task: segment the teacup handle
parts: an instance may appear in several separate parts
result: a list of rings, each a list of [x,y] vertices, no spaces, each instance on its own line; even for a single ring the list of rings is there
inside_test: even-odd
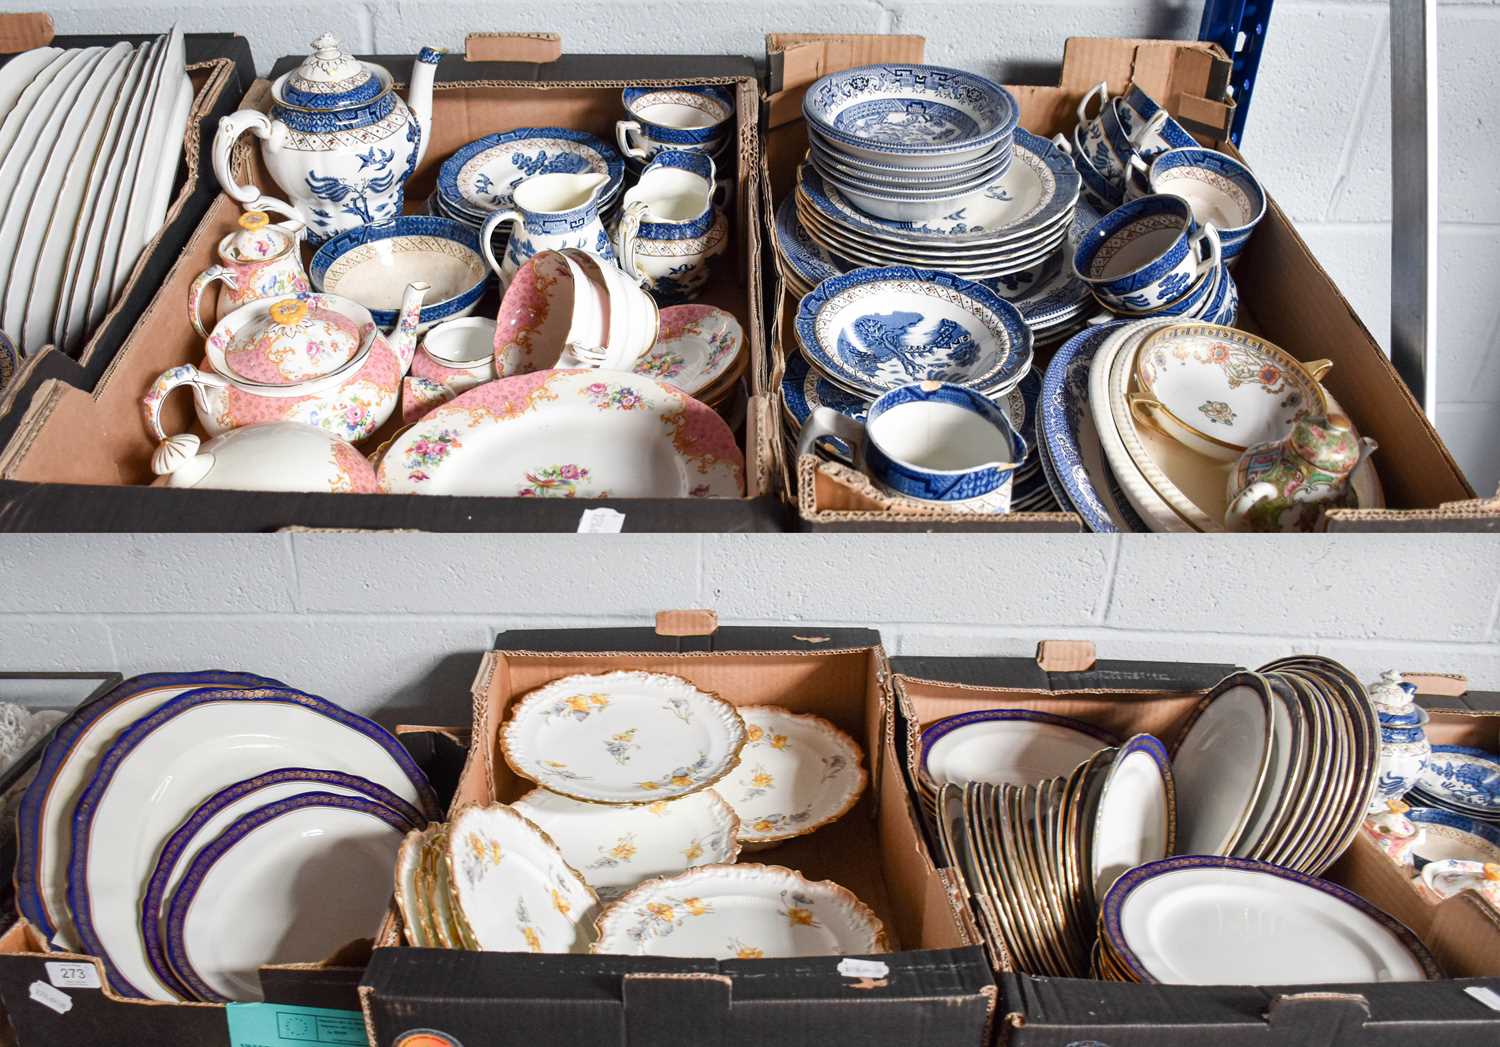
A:
[[[625,274],[638,285],[643,281],[644,277],[636,268],[636,251],[641,223],[647,211],[647,205],[640,201],[633,201],[625,209],[618,228],[618,246],[619,264]]]
[[[502,276],[502,264],[495,259],[492,247],[492,241],[495,228],[503,222],[520,220],[520,214],[512,209],[503,209],[492,213],[487,217],[481,229],[479,240],[482,252],[488,264],[497,276]]]
[[[863,457],[862,449],[866,438],[866,429],[864,424],[828,407],[819,406],[815,408],[803,425],[798,440],[798,457],[809,454],[841,461],[854,468],[859,468]],[[850,450],[852,457],[844,455],[822,443],[829,438],[840,441]]]
[[[1131,153],[1126,163],[1125,178],[1125,184],[1127,196],[1133,193],[1137,196],[1149,195],[1152,191],[1149,179],[1150,164],[1137,153]]]
[[[1079,124],[1088,124],[1092,118],[1087,115],[1089,106],[1094,97],[1098,96],[1101,108],[1108,99],[1108,82],[1101,81],[1088,91],[1079,102],[1076,112]]]
[[[648,158],[648,154],[644,147],[632,143],[630,136],[632,132],[637,135],[641,134],[642,129],[639,121],[629,120],[621,120],[616,122],[616,138],[621,153],[632,158],[644,160]]]
[[[240,185],[232,173],[232,157],[234,148],[240,137],[247,132],[251,132],[264,141],[271,141],[277,126],[264,112],[246,109],[223,117],[219,122],[213,145],[212,165],[214,173],[225,193],[241,203],[250,204],[261,198],[260,190],[254,186]]]
[[[1308,372],[1315,382],[1321,382],[1334,365],[1332,361],[1327,359],[1320,359],[1303,363],[1304,369]]]
[[[209,331],[202,322],[201,303],[205,292],[212,283],[222,280],[230,289],[239,290],[233,270],[227,267],[216,265],[200,273],[191,283],[187,299],[187,311],[192,324],[198,335],[205,339],[209,337]]]
[[[1221,242],[1217,228],[1210,222],[1205,222],[1198,233],[1194,234],[1192,241],[1192,248],[1199,263],[1197,273],[1216,271],[1222,262],[1222,251]],[[1206,258],[1203,254],[1203,248],[1206,243],[1208,253]]]
[[[1073,147],[1066,135],[1059,133],[1053,136],[1051,140],[1053,144],[1065,155],[1071,158],[1073,157]]]
[[[1142,123],[1127,139],[1131,146],[1139,149],[1143,141],[1150,136],[1157,134],[1165,124],[1169,115],[1165,108],[1160,108]]]
[[[144,416],[147,427],[153,438],[160,443],[168,439],[161,422],[161,409],[168,395],[176,389],[185,385],[192,387],[194,398],[198,406],[206,411],[207,407],[203,392],[206,387],[216,387],[227,388],[228,382],[216,374],[202,371],[190,364],[183,364],[162,373],[153,383],[142,402]]]

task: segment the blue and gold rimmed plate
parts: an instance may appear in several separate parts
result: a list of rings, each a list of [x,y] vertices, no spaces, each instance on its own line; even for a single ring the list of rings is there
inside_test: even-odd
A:
[[[435,794],[408,752],[386,729],[325,699],[277,685],[252,689],[199,689],[178,696],[134,722],[101,756],[89,785],[80,795],[73,823],[66,895],[83,950],[102,959],[111,987],[122,995],[167,1000],[178,998],[152,971],[139,928],[140,892],[155,863],[161,844],[210,796],[242,780],[282,768],[307,767],[341,771],[373,781],[433,818],[440,812]]]
[[[920,781],[932,796],[943,783],[985,782],[991,784],[1030,785],[1047,778],[1065,776],[1104,747],[1120,744],[1117,735],[1081,720],[1031,709],[1003,708],[960,713],[929,724],[921,730]]]
[[[557,127],[526,127],[486,136],[462,147],[444,162],[438,175],[438,193],[452,216],[476,217],[480,222],[489,213],[512,206],[512,191],[523,179],[542,173],[606,173],[610,180],[599,196],[601,211],[611,203],[623,185],[624,163],[616,150],[605,141],[590,133]]]
[[[889,390],[918,381],[941,381],[993,395],[1010,390],[1024,376],[1031,363],[1031,334],[1018,310],[986,287],[941,271],[898,266],[857,270],[823,282],[800,302],[795,330],[811,365],[844,389],[874,398]]]
[[[363,797],[312,791],[256,807],[231,823],[193,857],[167,904],[164,921],[166,956],[172,969],[198,1000],[215,1003],[261,1000],[259,970],[262,965],[316,961],[369,934],[390,903],[393,865],[409,824],[391,808]]]

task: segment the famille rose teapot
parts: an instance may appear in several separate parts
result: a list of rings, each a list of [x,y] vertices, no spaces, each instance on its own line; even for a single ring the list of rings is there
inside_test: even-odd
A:
[[[216,325],[206,344],[206,359],[201,368],[186,364],[168,370],[156,379],[142,403],[147,427],[159,444],[158,457],[166,464],[174,445],[161,423],[161,408],[167,396],[179,386],[191,386],[198,420],[210,436],[258,423],[292,421],[316,426],[353,444],[372,434],[395,410],[402,380],[412,361],[422,298],[430,286],[417,282],[406,289],[397,326],[389,339],[380,332],[367,309],[349,299],[330,294],[308,293],[272,301],[257,301],[236,310]]]
[[[303,222],[295,220],[273,225],[265,211],[248,210],[239,217],[237,231],[226,235],[217,246],[220,263],[205,270],[190,285],[187,304],[189,318],[200,337],[209,338],[209,331],[203,324],[201,307],[204,295],[215,282],[222,282],[216,305],[216,319],[220,320],[239,307],[260,299],[283,297],[312,290],[300,257],[299,242]]]
[[[395,218],[403,212],[404,185],[422,158],[429,140],[433,80],[441,51],[423,47],[413,68],[406,102],[396,94],[391,74],[379,66],[357,60],[342,49],[336,37],[326,33],[313,42],[313,52],[299,68],[278,78],[272,85],[271,114],[247,108],[221,119],[214,143],[212,168],[225,192],[242,203],[253,204],[262,196],[256,187],[238,184],[230,167],[233,150],[240,137],[249,130],[261,139],[265,167],[308,224],[309,238],[317,243],[345,230]]]
[[[1309,416],[1299,419],[1285,439],[1253,445],[1241,455],[1228,477],[1226,525],[1231,531],[1290,532],[1315,530],[1323,510],[1353,505],[1350,478],[1356,468],[1377,446],[1373,440],[1359,437],[1347,416],[1332,412],[1326,416]]]

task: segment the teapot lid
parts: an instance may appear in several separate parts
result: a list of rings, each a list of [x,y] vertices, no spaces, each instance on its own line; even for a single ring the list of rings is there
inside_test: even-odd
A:
[[[312,51],[299,68],[288,76],[281,88],[281,101],[305,108],[319,110],[341,109],[366,103],[380,95],[386,86],[371,67],[346,52],[333,34],[325,32],[312,43]]]
[[[359,351],[363,340],[360,326],[351,318],[329,307],[299,298],[287,298],[271,303],[265,316],[247,323],[235,333],[223,352],[224,363],[233,376],[250,383],[281,386],[297,384],[329,375],[353,359]]]
[[[285,252],[293,240],[283,231],[273,227],[266,211],[250,210],[243,213],[237,221],[238,231],[229,235],[222,251],[230,261],[247,262],[265,261]]]

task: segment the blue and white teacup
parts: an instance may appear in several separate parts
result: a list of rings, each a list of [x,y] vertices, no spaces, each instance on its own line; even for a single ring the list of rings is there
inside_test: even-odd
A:
[[[1222,260],[1217,230],[1211,223],[1195,229],[1191,208],[1185,200],[1171,195],[1149,195],[1124,204],[1108,214],[1082,237],[1073,257],[1074,274],[1090,286],[1096,297],[1108,307],[1144,312],[1180,298],[1203,274],[1217,268]]]
[[[1238,255],[1268,207],[1264,189],[1246,165],[1225,154],[1207,148],[1194,146],[1174,149],[1161,153],[1149,164],[1138,158],[1131,162],[1128,178],[1131,193],[1137,196],[1153,193],[1179,196],[1188,201],[1197,224],[1213,224],[1219,232],[1223,258],[1227,261]]]
[[[862,423],[829,407],[816,407],[801,428],[797,452],[837,458],[867,474],[882,491],[957,512],[1000,513],[1009,512],[1013,477],[1028,453],[1026,443],[1012,426],[1006,411],[977,391],[946,383],[926,381],[892,389],[875,400]],[[852,458],[838,452],[835,441],[852,450]]]
[[[1083,183],[1082,189],[1089,198],[1096,210],[1106,214],[1125,201],[1122,191],[1101,174],[1079,140],[1076,128],[1072,140],[1060,133],[1054,136],[1051,142],[1072,159]]]
[[[616,123],[616,139],[622,154],[640,160],[650,160],[660,149],[673,148],[715,154],[726,142],[734,126],[735,98],[731,88],[715,85],[665,87],[634,87],[623,89],[622,103],[629,118]]]

